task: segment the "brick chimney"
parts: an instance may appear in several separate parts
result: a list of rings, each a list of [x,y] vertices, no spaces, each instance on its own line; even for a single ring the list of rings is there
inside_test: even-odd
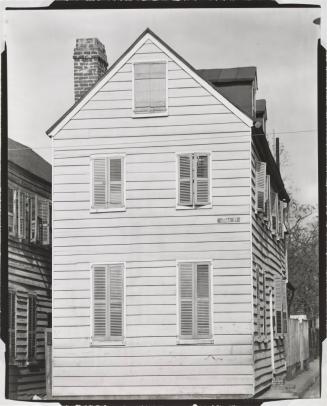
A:
[[[73,56],[74,62],[74,86],[75,102],[79,100],[105,73],[108,65],[106,53],[104,45],[96,38],[88,38],[84,39],[76,39],[76,45]]]

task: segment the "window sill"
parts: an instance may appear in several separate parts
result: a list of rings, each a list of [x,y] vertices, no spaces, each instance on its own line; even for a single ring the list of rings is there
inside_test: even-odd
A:
[[[120,346],[124,346],[126,345],[125,341],[108,341],[102,340],[104,341],[91,341],[90,343],[90,347],[107,347]]]
[[[116,208],[96,208],[98,209],[92,208],[90,209],[90,213],[97,213],[114,212],[122,212],[126,211],[126,207],[118,207]]]
[[[198,339],[177,339],[177,344],[180,345],[195,345],[210,344],[214,344],[214,339],[212,338],[200,338]]]
[[[208,209],[212,209],[212,204],[208,204],[210,205],[196,206],[184,206],[176,205],[176,210],[191,210]]]
[[[163,117],[168,116],[168,110],[166,111],[161,112],[147,113],[137,113],[133,112],[132,114],[132,118],[144,118],[159,117]]]

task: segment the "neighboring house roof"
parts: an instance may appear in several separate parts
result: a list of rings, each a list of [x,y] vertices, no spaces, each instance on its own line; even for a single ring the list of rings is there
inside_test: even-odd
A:
[[[52,169],[50,164],[30,148],[20,143],[9,138],[8,141],[8,162],[11,162],[27,171],[36,176],[44,180],[49,183],[53,182],[52,181]]]
[[[197,70],[198,74],[206,80],[210,82],[214,88],[228,100],[241,110],[249,117],[253,119],[253,86],[257,89],[257,78],[256,67],[248,67],[227,68],[221,69],[203,69]]]
[[[185,67],[205,85],[207,89],[218,98],[223,99],[225,103],[237,115],[248,125],[252,126],[252,117],[226,97],[225,96],[210,80],[206,79],[205,75],[200,75],[198,71],[194,68],[166,43],[148,28],[147,28],[106,72],[105,75],[96,82],[83,97],[79,100],[60,117],[46,132],[46,134],[52,136],[52,132],[56,130],[58,126],[72,115],[74,114],[91,98],[98,87],[105,83],[106,78],[109,77],[120,63],[124,63],[124,60],[137,44],[148,35],[167,50],[173,57],[178,59]],[[235,73],[232,74],[241,76],[245,73],[239,74]]]

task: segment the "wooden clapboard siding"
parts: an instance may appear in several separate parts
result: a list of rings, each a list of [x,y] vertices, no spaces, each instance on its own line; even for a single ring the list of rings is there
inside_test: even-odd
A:
[[[54,138],[53,191],[53,397],[96,396],[100,397],[129,396],[229,396],[252,397],[254,384],[252,342],[253,332],[250,219],[251,207],[251,129],[247,126],[178,65],[152,43],[147,43],[82,107]],[[178,345],[177,282],[176,260],[212,260],[213,345]],[[90,346],[91,283],[90,263],[126,262],[126,316],[125,347],[99,347]],[[126,212],[90,213],[90,155],[97,154],[125,154],[126,177]],[[160,58],[168,61],[168,117],[132,118],[132,61]],[[183,152],[205,152],[211,154],[212,207],[187,210],[176,208],[176,154]],[[218,223],[218,218],[238,216],[239,222],[229,224]]]
[[[9,288],[15,290],[17,299],[16,328],[16,358],[15,365],[9,365],[9,372],[10,378],[9,391],[10,397],[20,399],[31,399],[34,394],[45,395],[44,336],[44,330],[48,325],[48,316],[51,312],[51,248],[21,241],[16,237],[8,236],[8,268]],[[47,199],[51,199],[51,185],[9,161],[8,168],[9,185],[29,193],[34,193]],[[27,361],[28,342],[27,337],[27,308],[28,294],[37,294],[36,346],[36,353],[33,365],[29,365]]]
[[[256,339],[259,337],[258,330],[263,323],[263,315],[258,313],[257,302],[257,274],[253,271],[253,291],[254,351],[255,381],[255,392],[258,393],[269,387],[272,383],[273,379],[281,375],[285,374],[285,358],[284,343],[282,339],[274,339],[274,363],[275,371],[272,370],[271,354],[270,331],[274,328],[270,324],[269,293],[269,289],[274,289],[274,278],[276,275],[287,276],[286,263],[286,255],[285,251],[284,240],[277,240],[268,229],[266,223],[260,216],[255,213],[255,161],[260,159],[254,146],[252,143],[252,244],[253,270],[258,264],[266,276],[266,295],[265,299],[266,305],[266,322],[267,334],[264,338],[267,340],[261,342]],[[262,279],[259,284],[260,294],[263,294]]]

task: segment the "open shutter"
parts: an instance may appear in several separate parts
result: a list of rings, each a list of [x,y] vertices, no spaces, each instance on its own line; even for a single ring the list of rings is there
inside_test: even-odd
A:
[[[263,334],[266,335],[267,335],[267,311],[266,294],[266,276],[263,272],[263,279],[262,277],[263,283]]]
[[[192,154],[184,154],[178,156],[179,168],[178,167],[179,183],[178,204],[182,206],[188,206],[193,204],[192,197]]]
[[[93,338],[98,339],[104,339],[107,334],[107,273],[105,265],[96,265],[93,269]]]
[[[210,333],[210,308],[209,275],[209,264],[200,264],[195,265],[197,266],[196,275],[197,290],[196,305],[196,314],[197,336],[200,338],[205,337],[209,337]]]
[[[268,220],[268,225],[269,229],[271,225],[271,206],[270,187],[270,175],[267,175],[266,177],[265,190],[265,204],[264,217],[267,222]]]
[[[20,191],[18,193],[18,234],[19,238],[24,239],[25,237],[25,223],[26,207],[25,202],[26,196],[24,192]]]
[[[14,191],[13,189],[9,187],[8,190],[8,231],[10,235],[12,235],[14,231]]]
[[[9,303],[8,302],[9,324],[9,329],[8,333],[9,337],[9,357],[10,363],[14,362],[16,358],[16,294],[15,292],[10,290],[8,293],[8,297]]]
[[[36,337],[37,315],[37,303],[36,296],[34,295],[29,295],[28,298],[28,360],[31,361],[35,358],[36,354]]]
[[[180,335],[183,337],[193,337],[193,297],[194,293],[193,270],[193,263],[181,263],[179,266],[179,280],[180,316]]]
[[[256,212],[264,212],[265,210],[265,201],[266,189],[265,185],[266,181],[266,162],[256,161],[255,169],[256,173],[256,183],[255,181],[256,187]]]
[[[109,169],[108,167],[109,173],[109,193],[108,200],[109,198],[108,205],[110,207],[123,207],[123,158],[109,158],[108,161]]]
[[[283,217],[284,211],[284,204],[282,201],[278,201],[278,214],[279,212],[278,221],[278,232],[279,238],[283,239],[284,237],[284,221]]]
[[[273,234],[276,234],[277,230],[277,201],[278,197],[276,193],[271,188],[271,219],[272,221],[271,226],[271,230]]]
[[[275,288],[275,306],[276,326],[276,333],[281,335],[282,331],[282,313],[283,293],[283,281],[281,277],[276,276],[274,280]]]
[[[18,190],[14,190],[14,199],[13,216],[13,235],[17,236],[18,234],[18,219],[19,215],[18,206]]]
[[[256,296],[257,314],[257,330],[260,335],[261,332],[261,298],[260,279],[260,270],[258,266],[257,265],[255,274],[256,276]]]
[[[287,282],[285,281],[283,281],[283,310],[282,314],[283,322],[283,333],[287,333],[288,329],[288,325],[287,308]]]
[[[284,233],[288,233],[289,227],[290,229],[289,222],[289,211],[288,204],[285,202],[283,202],[283,227]]]
[[[109,303],[110,332],[110,338],[114,340],[115,339],[122,339],[123,335],[123,294],[124,296],[123,287],[123,264],[113,264],[109,266]]]
[[[36,196],[32,196],[31,198],[30,196],[30,238],[31,242],[36,242],[37,230],[37,223],[36,218],[37,220],[37,200]]]
[[[49,230],[50,224],[49,202],[47,200],[43,199],[39,199],[39,212],[38,214],[41,220],[40,226],[39,226],[41,230],[40,241],[43,245],[48,245],[50,242]]]
[[[93,208],[106,207],[107,197],[106,199],[107,191],[107,171],[106,158],[94,158],[92,164],[92,183],[93,187],[92,206]]]
[[[195,198],[195,205],[206,205],[210,203],[209,182],[209,156],[206,154],[194,154],[195,166],[195,178],[194,182],[195,192],[194,190]]]

